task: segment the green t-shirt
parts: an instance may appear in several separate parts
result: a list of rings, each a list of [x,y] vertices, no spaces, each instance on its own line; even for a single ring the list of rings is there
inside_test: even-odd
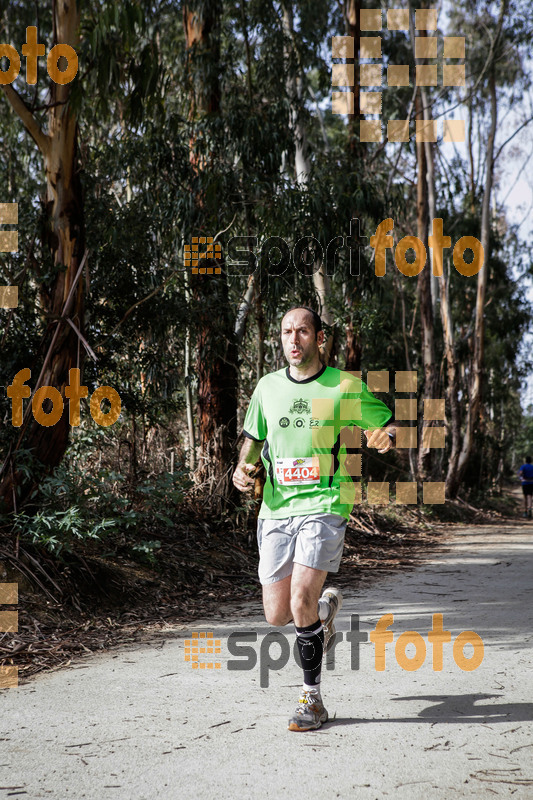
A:
[[[348,518],[356,498],[356,489],[361,473],[361,455],[352,452],[361,447],[361,429],[382,428],[392,416],[388,407],[371,393],[364,382],[353,373],[324,366],[316,375],[303,381],[297,381],[291,377],[287,367],[262,378],[253,393],[243,426],[245,436],[264,442],[261,456],[267,475],[259,517],[265,519],[279,519],[316,513],[334,513]]]

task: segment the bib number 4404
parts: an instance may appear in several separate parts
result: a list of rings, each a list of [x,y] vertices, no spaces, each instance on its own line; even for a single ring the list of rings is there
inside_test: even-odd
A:
[[[278,459],[276,462],[276,471],[278,482],[283,485],[292,485],[315,484],[320,482],[320,475],[318,463],[318,459],[314,457],[308,457],[304,458],[292,458]]]

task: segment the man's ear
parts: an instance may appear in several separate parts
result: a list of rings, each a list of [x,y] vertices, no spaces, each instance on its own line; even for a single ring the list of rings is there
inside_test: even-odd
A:
[[[325,339],[325,332],[322,330],[317,332],[317,341],[319,346],[320,346],[324,343]]]

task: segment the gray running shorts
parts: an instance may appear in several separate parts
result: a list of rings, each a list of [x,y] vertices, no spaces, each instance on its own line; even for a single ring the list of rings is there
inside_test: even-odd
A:
[[[332,572],[338,572],[342,554],[347,520],[338,514],[316,513],[305,516],[299,516],[282,519],[258,519],[257,537],[260,557],[258,572],[260,581],[262,585],[274,583],[292,574],[294,562],[317,569]]]

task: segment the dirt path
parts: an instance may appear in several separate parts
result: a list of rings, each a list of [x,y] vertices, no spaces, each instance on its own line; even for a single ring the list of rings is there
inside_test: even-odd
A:
[[[0,692],[0,798],[118,798],[125,800],[163,800],[191,796],[206,798],[280,798],[291,792],[306,797],[418,800],[471,797],[533,798],[533,668],[532,645],[533,589],[533,523],[529,521],[455,529],[443,549],[412,571],[390,574],[359,590],[347,591],[338,627],[344,638],[336,647],[334,668],[323,671],[323,696],[332,721],[316,732],[297,734],[286,731],[287,718],[296,705],[301,673],[291,656],[282,670],[267,670],[267,647],[273,660],[280,654],[280,645],[265,638],[269,631],[257,604],[248,606],[245,616],[227,606],[223,620],[198,620],[187,630],[168,627],[165,638],[153,643],[104,654],[59,672],[43,675],[25,686]],[[371,641],[361,643],[359,670],[351,667],[358,646],[345,637],[358,614],[361,633],[370,632],[383,614],[393,614],[394,643],[385,644],[385,671],[375,670],[375,646]],[[221,669],[192,669],[183,654],[192,631],[208,631],[221,641],[221,654],[199,658],[218,659]],[[484,658],[477,670],[463,671],[454,661],[453,642],[462,630],[475,631],[484,641]],[[423,665],[414,672],[400,668],[394,650],[400,633],[419,631],[428,650]],[[443,671],[433,671],[428,632],[435,613],[443,614],[445,628],[451,632],[451,642],[443,645]],[[242,669],[247,662],[228,651],[229,633],[255,631],[258,640],[247,643],[258,662],[252,669]],[[292,625],[282,629],[291,648],[294,640]],[[469,658],[475,650],[467,644],[463,654]],[[241,669],[229,669],[230,661],[239,661]],[[406,656],[414,655],[414,645],[407,645]]]

